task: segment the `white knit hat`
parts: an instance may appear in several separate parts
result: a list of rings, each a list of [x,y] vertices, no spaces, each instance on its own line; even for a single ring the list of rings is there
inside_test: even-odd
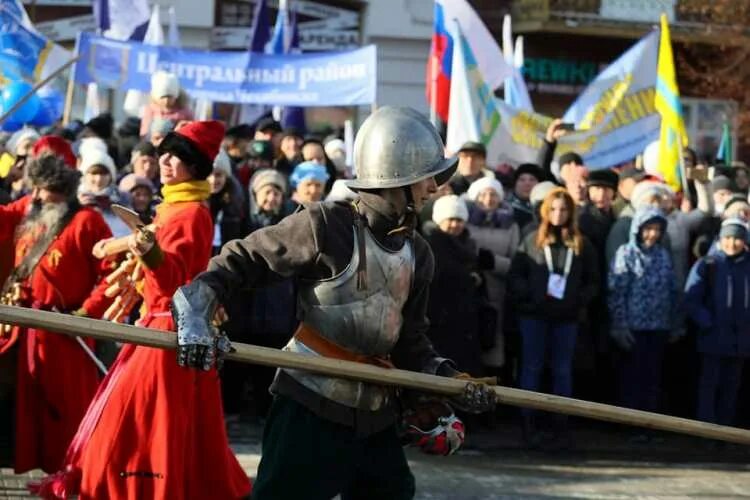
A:
[[[82,156],[78,169],[84,176],[90,168],[97,165],[105,167],[109,172],[113,182],[116,177],[116,168],[113,159],[105,152],[97,150],[91,150]]]
[[[504,198],[504,191],[501,183],[493,177],[485,176],[475,181],[469,186],[467,195],[469,200],[476,201],[479,195],[485,190],[489,188],[493,189],[497,194],[501,202]]]
[[[231,162],[229,157],[225,150],[222,147],[214,160],[213,165],[214,170],[220,170],[224,172],[228,176],[232,176]]]
[[[152,75],[151,82],[151,97],[154,99],[159,99],[165,96],[178,97],[180,92],[180,86],[179,81],[176,75],[165,71],[159,70]]]
[[[78,150],[77,155],[80,158],[96,151],[104,153],[108,153],[108,147],[106,143],[101,138],[92,136],[90,137],[86,137],[81,140],[78,146]]]
[[[456,195],[446,195],[436,200],[433,206],[432,219],[435,223],[440,224],[443,220],[453,218],[460,219],[464,221],[468,221],[468,210],[464,201]]]

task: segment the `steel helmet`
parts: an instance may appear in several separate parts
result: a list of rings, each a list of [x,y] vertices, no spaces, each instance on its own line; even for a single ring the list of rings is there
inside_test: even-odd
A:
[[[355,178],[347,183],[351,189],[380,189],[407,186],[434,176],[438,185],[445,183],[455,171],[457,164],[457,157],[445,158],[443,142],[434,127],[425,116],[412,108],[387,106],[379,109],[365,120],[356,137],[354,147],[354,162]]]

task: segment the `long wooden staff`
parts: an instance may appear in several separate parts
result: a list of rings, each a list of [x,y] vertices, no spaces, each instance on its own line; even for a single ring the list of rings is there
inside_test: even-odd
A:
[[[499,401],[505,404],[590,418],[744,444],[750,444],[750,431],[742,429],[585,401],[500,386],[493,386]],[[397,386],[450,396],[460,394],[465,389],[466,381],[397,369],[389,369],[358,363],[296,353],[238,343],[232,343],[236,351],[226,357],[231,360],[268,366],[298,369],[343,378],[359,380],[376,384]],[[55,313],[11,306],[0,306],[0,322],[76,336],[84,336],[104,340],[111,340],[158,348],[175,349],[177,344],[177,336],[173,333]]]

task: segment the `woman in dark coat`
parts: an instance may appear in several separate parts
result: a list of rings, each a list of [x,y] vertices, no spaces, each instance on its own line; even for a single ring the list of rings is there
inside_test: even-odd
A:
[[[449,195],[440,198],[434,203],[432,220],[425,223],[423,231],[435,257],[435,270],[430,289],[428,312],[430,327],[427,334],[438,352],[455,361],[459,370],[478,376],[482,375],[481,353],[478,332],[478,317],[479,289],[481,278],[478,269],[478,254],[475,242],[471,238],[465,226],[468,219],[468,210],[463,200],[454,195]]]
[[[596,254],[592,246],[578,230],[575,204],[564,188],[558,188],[551,191],[545,198],[540,209],[540,224],[538,229],[525,237],[513,259],[509,279],[510,294],[519,311],[522,348],[522,360],[520,370],[520,385],[523,390],[539,391],[541,384],[541,378],[545,364],[549,363],[552,376],[552,393],[569,397],[572,393],[572,364],[579,322],[599,288],[599,275]],[[533,419],[534,413],[524,409],[524,433],[531,446],[540,444]],[[560,437],[567,441],[566,420],[559,417],[557,430],[561,432]]]

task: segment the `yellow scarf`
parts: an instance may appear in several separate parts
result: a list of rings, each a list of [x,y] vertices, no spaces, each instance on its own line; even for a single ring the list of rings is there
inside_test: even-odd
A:
[[[168,204],[181,202],[202,201],[209,199],[211,192],[209,182],[205,180],[193,180],[171,185],[164,185],[162,188],[163,201]]]

